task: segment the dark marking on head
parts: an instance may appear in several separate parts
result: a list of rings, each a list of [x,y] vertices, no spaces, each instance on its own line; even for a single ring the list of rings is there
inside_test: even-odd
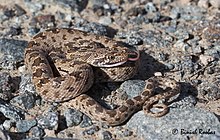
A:
[[[119,106],[119,111],[122,112],[126,112],[128,109],[129,108],[123,105],[120,107]]]
[[[129,99],[125,102],[131,106],[133,106],[134,105],[134,101],[133,103],[132,99]]]

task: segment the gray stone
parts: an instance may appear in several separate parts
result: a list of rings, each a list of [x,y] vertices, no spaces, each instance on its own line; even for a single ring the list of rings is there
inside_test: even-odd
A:
[[[24,50],[27,45],[27,41],[18,40],[2,38],[0,40],[0,53],[3,54],[0,58],[0,66],[5,69],[11,70],[16,68],[16,63],[24,60],[23,59]]]
[[[65,109],[64,115],[66,119],[67,126],[70,127],[79,125],[82,120],[82,118],[83,114],[80,112],[76,110],[72,109],[67,109],[66,111]]]
[[[16,127],[18,132],[28,132],[31,128],[37,124],[37,121],[35,120],[21,120],[16,123]]]
[[[125,82],[121,84],[120,89],[124,91],[128,94],[129,97],[134,97],[140,94],[143,90],[145,85],[145,81],[139,80],[129,80],[125,81]]]
[[[107,26],[108,24],[109,26],[112,22],[112,19],[110,17],[104,16],[105,17],[101,17],[99,20],[99,23]]]
[[[30,130],[30,133],[32,137],[37,138],[42,138],[45,134],[44,130],[41,128],[37,126],[34,126],[36,127],[32,127]]]
[[[6,103],[0,100],[0,111],[5,117],[10,119],[15,122],[16,121],[21,120],[24,116],[21,111],[17,109],[13,106]]]
[[[29,92],[26,91],[26,93],[20,95],[14,98],[9,102],[12,104],[14,104],[21,107],[26,109],[30,109],[34,107],[35,105],[35,99],[33,94]]]
[[[92,126],[92,127],[82,132],[83,135],[92,135],[96,132],[99,131],[99,127],[97,126]]]
[[[84,128],[92,125],[93,124],[92,121],[88,116],[84,115],[83,114],[83,119],[80,125],[81,128]]]
[[[99,139],[106,140],[111,140],[112,138],[112,134],[108,131],[101,131],[103,132],[99,131],[101,132],[99,136],[101,138]]]
[[[38,126],[39,124],[42,128],[46,129],[44,128],[51,130],[56,130],[58,126],[58,113],[54,112],[48,112],[42,116],[40,116],[40,118],[38,120]]]
[[[169,113],[162,117],[158,118],[150,117],[145,115],[143,111],[141,111],[137,113],[130,119],[126,125],[128,127],[133,130],[137,132],[137,135],[141,136],[145,139],[183,139],[192,138],[200,139],[204,137],[208,138],[210,139],[215,138],[215,139],[220,136],[220,122],[219,122],[217,117],[212,113],[199,109],[195,108],[181,109],[177,109],[171,108]],[[196,135],[188,134],[184,134],[182,133],[187,131],[196,131]],[[199,133],[200,130],[205,131],[212,133],[216,133],[207,135]]]

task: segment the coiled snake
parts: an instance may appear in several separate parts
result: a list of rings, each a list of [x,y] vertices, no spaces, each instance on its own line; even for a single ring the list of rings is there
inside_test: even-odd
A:
[[[63,102],[63,105],[71,106],[81,111],[90,117],[97,120],[105,122],[112,126],[121,124],[128,119],[131,115],[142,107],[146,114],[157,116],[162,116],[168,112],[168,107],[165,105],[156,106],[164,108],[162,112],[154,113],[150,110],[159,99],[168,99],[178,93],[180,88],[176,81],[168,78],[157,77],[153,77],[147,80],[143,92],[139,95],[131,99],[127,99],[122,105],[115,109],[111,110],[104,108],[93,99],[85,93],[90,89],[94,82],[124,81],[132,77],[136,73],[139,57],[139,53],[136,51],[130,50],[121,43],[104,36],[96,35],[73,29],[51,29],[37,34],[29,43],[25,51],[25,63],[28,71],[32,72],[32,79],[37,91],[43,99],[53,102]],[[161,84],[166,86],[169,90],[160,94],[155,94],[154,89]]]

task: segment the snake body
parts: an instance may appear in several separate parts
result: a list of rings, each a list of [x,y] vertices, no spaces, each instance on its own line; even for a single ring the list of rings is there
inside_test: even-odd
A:
[[[139,95],[131,99],[127,99],[122,105],[115,109],[111,110],[104,108],[93,99],[85,93],[90,89],[94,82],[105,82],[124,81],[132,77],[136,73],[138,65],[139,55],[137,51],[130,50],[121,43],[107,37],[88,33],[74,29],[59,29],[52,29],[39,33],[33,37],[25,51],[25,64],[27,68],[32,74],[32,79],[37,91],[43,99],[52,102],[62,102],[63,105],[73,107],[81,111],[92,118],[107,123],[112,126],[121,124],[129,118],[136,111],[143,107],[145,113],[155,116],[162,116],[168,112],[168,109],[166,105],[162,105],[163,111],[158,113],[154,113],[150,110],[157,101],[161,99],[167,99],[175,95],[179,92],[179,86],[176,81],[168,78],[164,78],[154,77],[147,80],[143,92]],[[166,85],[169,90],[160,94],[154,94],[155,87],[161,84]]]

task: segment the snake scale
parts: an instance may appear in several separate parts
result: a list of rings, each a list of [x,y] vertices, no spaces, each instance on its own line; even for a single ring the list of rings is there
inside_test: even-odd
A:
[[[121,43],[107,37],[88,33],[79,30],[62,28],[62,29],[54,28],[56,29],[50,29],[35,35],[28,45],[25,51],[25,64],[28,71],[32,73],[32,81],[41,97],[47,101],[54,102],[62,102],[62,105],[74,107],[93,119],[105,122],[112,126],[119,125],[126,121],[131,115],[142,108],[146,114],[154,116],[164,116],[168,111],[168,107],[164,104],[160,105],[156,104],[160,99],[168,99],[178,93],[180,88],[176,81],[168,78],[157,77],[153,77],[147,80],[145,87],[142,93],[134,98],[125,100],[118,108],[110,110],[103,107],[92,98],[85,93],[90,89],[94,82],[105,82],[124,81],[132,77],[136,73],[139,61],[139,52],[130,49],[126,47]],[[165,92],[155,94],[155,88],[161,85],[166,86]],[[155,113],[149,110],[156,106],[157,107],[163,108],[163,111]]]

